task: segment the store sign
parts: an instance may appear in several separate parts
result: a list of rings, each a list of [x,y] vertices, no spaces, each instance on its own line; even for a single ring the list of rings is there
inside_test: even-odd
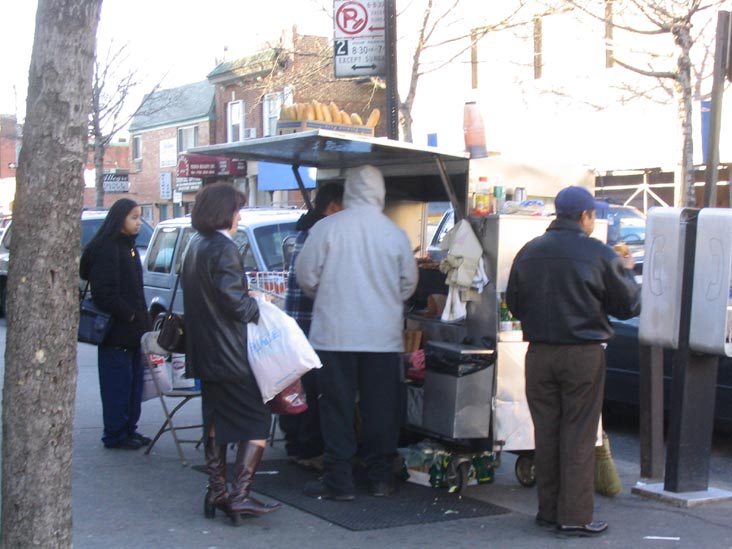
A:
[[[160,173],[160,200],[168,200],[172,199],[172,174],[168,172]]]
[[[384,0],[334,0],[334,61],[336,78],[347,78],[359,76],[382,76],[386,74],[385,28],[385,15]]]
[[[105,193],[125,193],[129,192],[129,179],[128,174],[108,173],[103,174],[103,186]]]
[[[203,184],[202,179],[198,178],[186,177],[176,177],[175,188],[176,193],[185,193],[196,192],[201,189]]]
[[[177,155],[177,139],[175,138],[160,140],[159,145],[159,152],[160,168],[164,168],[175,167]]]
[[[223,176],[239,176],[246,175],[247,171],[246,161],[221,157],[217,157],[198,154],[185,153],[178,156],[177,171],[177,177],[190,177],[197,178]]]

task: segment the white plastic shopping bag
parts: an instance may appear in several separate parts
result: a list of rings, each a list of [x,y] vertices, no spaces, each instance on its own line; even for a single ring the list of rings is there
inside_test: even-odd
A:
[[[146,401],[158,396],[160,392],[165,392],[171,390],[171,383],[170,378],[164,357],[159,355],[150,354],[147,359],[151,363],[143,369],[143,384],[142,401]]]
[[[195,388],[195,379],[185,377],[186,369],[185,354],[179,353],[171,353],[170,357],[170,361],[172,377],[172,389],[191,389]]]
[[[310,370],[322,366],[319,358],[296,321],[273,304],[260,299],[258,303],[259,307],[259,324],[247,323],[248,353],[249,362],[265,403],[270,400],[292,383]]]

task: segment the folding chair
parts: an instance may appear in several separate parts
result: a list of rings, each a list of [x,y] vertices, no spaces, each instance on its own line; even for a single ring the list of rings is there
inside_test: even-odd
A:
[[[176,389],[161,391],[157,379],[154,375],[153,379],[166,419],[146,449],[145,456],[149,454],[156,443],[163,433],[170,432],[173,437],[182,465],[187,467],[188,463],[181,447],[181,443],[196,443],[196,449],[202,443],[203,437],[194,440],[179,438],[177,431],[192,429],[202,429],[203,424],[176,426],[173,421],[173,417],[185,404],[201,395],[200,390]],[[158,332],[146,332],[141,339],[141,346],[147,368],[152,370],[154,366],[148,355],[152,354],[164,355],[168,353],[157,345]],[[176,406],[169,410],[166,398],[175,398],[182,399]]]

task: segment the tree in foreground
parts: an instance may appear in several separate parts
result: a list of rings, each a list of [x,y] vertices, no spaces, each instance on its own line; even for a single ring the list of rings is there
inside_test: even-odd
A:
[[[23,149],[20,154],[13,222],[13,258],[8,277],[7,332],[3,397],[2,484],[2,547],[71,547],[72,541],[71,478],[73,414],[77,375],[76,354],[76,333],[78,322],[78,265],[83,184],[96,31],[102,0],[38,0],[35,37],[30,68]]]

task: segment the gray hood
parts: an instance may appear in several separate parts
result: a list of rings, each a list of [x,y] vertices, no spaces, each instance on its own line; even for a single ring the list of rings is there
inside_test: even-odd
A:
[[[355,168],[349,169],[346,173],[343,204],[346,208],[357,206],[369,205],[376,207],[381,211],[383,211],[385,199],[385,185],[382,173],[378,168],[370,165],[365,165]]]

